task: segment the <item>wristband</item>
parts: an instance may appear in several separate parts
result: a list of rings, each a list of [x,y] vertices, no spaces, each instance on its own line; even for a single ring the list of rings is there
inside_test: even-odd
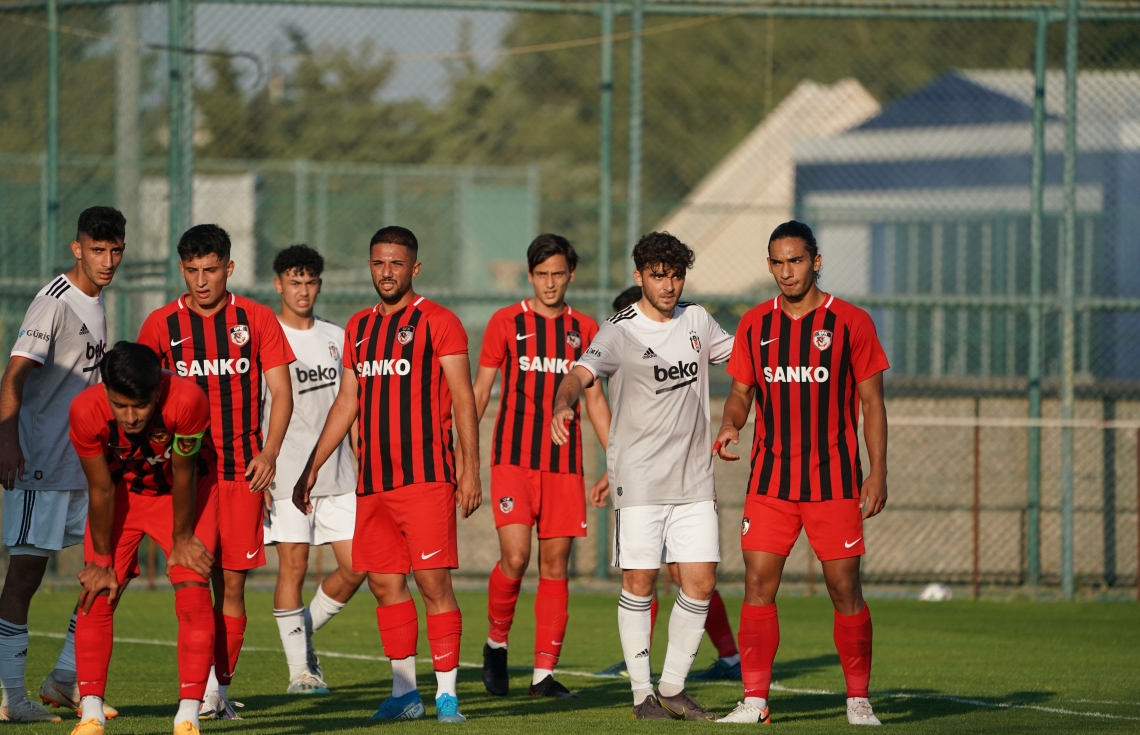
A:
[[[109,568],[113,566],[113,556],[108,554],[101,554],[95,553],[92,558],[92,562],[99,566],[105,567]]]

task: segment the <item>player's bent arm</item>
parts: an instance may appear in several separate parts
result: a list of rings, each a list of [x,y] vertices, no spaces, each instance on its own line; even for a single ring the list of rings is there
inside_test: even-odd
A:
[[[15,481],[23,476],[24,464],[18,433],[19,414],[22,404],[22,394],[25,382],[33,369],[38,366],[36,362],[25,357],[11,356],[7,364],[0,385],[0,483],[7,489],[13,489]]]
[[[551,422],[551,433],[554,444],[561,446],[570,438],[566,423],[574,419],[573,406],[580,398],[583,391],[594,383],[594,375],[589,369],[577,364],[561,382],[555,398]]]
[[[458,471],[457,499],[463,510],[463,518],[469,517],[481,504],[482,498],[479,464],[479,438],[478,419],[475,396],[471,386],[469,361],[466,354],[455,354],[438,358],[452,395],[454,421],[460,445],[462,466]]]
[[[589,419],[603,448],[608,447],[608,431],[610,427],[612,418],[610,408],[600,381],[596,381],[585,389],[585,397],[584,401]]]
[[[755,393],[755,387],[747,385],[734,379],[723,409],[722,424],[712,451],[725,461],[736,461],[740,456],[728,450],[729,443],[735,445],[739,443],[739,431],[747,421]]]
[[[357,395],[358,391],[358,382],[355,373],[349,369],[344,369],[341,375],[341,382],[337,396],[331,408],[314,449],[294,488],[293,499],[294,505],[303,512],[310,513],[309,492],[315,484],[318,471],[340,445],[356,421],[358,413]]]
[[[880,513],[887,502],[887,467],[886,463],[887,447],[887,421],[884,397],[882,372],[879,372],[857,384],[864,424],[864,435],[868,452],[869,468],[861,490],[861,504],[864,519]]]
[[[112,531],[115,508],[115,492],[114,483],[105,456],[101,454],[94,457],[80,457],[80,462],[88,483],[89,494],[88,507],[88,525],[94,559],[78,574],[82,587],[79,604],[86,614],[97,596],[105,592],[109,594],[108,602],[114,606],[118,593],[117,577],[113,569]]]
[[[492,368],[480,365],[477,371],[473,389],[474,394],[478,420],[481,421],[489,404],[491,394],[498,371],[498,368]]]
[[[203,542],[194,535],[197,487],[196,459],[200,448],[200,436],[194,438],[198,440],[190,452],[182,453],[178,443],[190,438],[178,436],[176,440],[175,451],[172,457],[172,489],[173,521],[172,546],[167,565],[168,576],[171,567],[178,566],[188,569],[208,579],[214,558]]]
[[[274,367],[264,372],[266,386],[272,398],[268,427],[265,433],[262,450],[250,463],[246,470],[246,475],[250,480],[250,492],[261,492],[267,490],[275,478],[276,462],[291,418],[293,407],[291,385],[288,364]]]

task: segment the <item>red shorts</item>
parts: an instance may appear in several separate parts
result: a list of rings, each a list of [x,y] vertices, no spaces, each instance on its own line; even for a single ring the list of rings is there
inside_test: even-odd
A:
[[[114,514],[111,538],[113,565],[120,586],[129,578],[139,576],[138,549],[144,535],[150,536],[169,557],[172,545],[173,523],[173,499],[172,495],[148,496],[130,492],[121,486],[116,488]],[[198,479],[194,533],[212,553],[217,553],[219,535],[218,524],[218,493],[214,476]],[[182,566],[172,566],[167,570],[171,583],[196,582],[206,583],[208,579]],[[89,523],[85,531],[84,554],[85,563],[92,561],[94,556]]]
[[[357,571],[387,574],[405,574],[418,569],[458,568],[456,521],[456,486],[449,483],[432,482],[407,485],[393,490],[357,496],[356,517],[352,550],[353,568]]]
[[[787,557],[803,528],[806,532],[809,542],[820,561],[826,561],[863,555],[865,551],[862,528],[862,519],[859,499],[837,499],[813,502],[800,502],[749,493],[745,503],[742,525],[742,549],[767,552]]]
[[[220,552],[214,566],[237,571],[258,568],[266,564],[263,540],[264,495],[260,492],[250,492],[250,482],[218,480],[219,496],[219,512]]]
[[[491,467],[491,493],[496,529],[510,524],[537,525],[539,539],[587,536],[586,509],[584,477],[578,474],[558,473],[529,469],[507,464],[498,464]]]

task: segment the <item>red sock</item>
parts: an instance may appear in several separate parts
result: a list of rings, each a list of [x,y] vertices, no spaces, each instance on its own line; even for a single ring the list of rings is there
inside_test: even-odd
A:
[[[427,634],[432,655],[434,671],[451,671],[459,666],[460,643],[462,630],[462,619],[460,610],[455,610],[427,616]]]
[[[417,655],[418,639],[418,616],[414,601],[410,599],[404,602],[388,606],[378,606],[376,610],[378,626],[385,656],[394,661]]]
[[[653,634],[658,615],[659,605],[656,594],[654,594],[650,606],[651,627],[650,634],[650,642],[652,645]]]
[[[718,591],[714,590],[711,599],[705,625],[705,629],[711,641],[717,649],[719,657],[726,658],[737,654],[738,652],[726,611],[723,601]]]
[[[741,670],[745,697],[758,697],[766,700],[769,695],[773,663],[779,644],[779,626],[776,603],[760,606],[744,603],[742,608],[739,638],[741,662]]]
[[[497,562],[491,573],[488,585],[488,617],[490,625],[488,635],[489,639],[498,643],[506,643],[513,619],[522,579],[511,579],[502,572],[500,564]]]
[[[215,633],[210,590],[204,586],[189,586],[175,591],[175,609],[179,624],[177,653],[180,686],[178,699],[202,699],[213,659]]]
[[[246,616],[236,617],[227,616],[215,609],[214,614],[215,631],[214,648],[214,657],[215,675],[220,685],[227,686],[231,683],[243,643],[247,620]]]
[[[108,597],[100,594],[95,600],[87,614],[80,612],[77,617],[75,633],[75,650],[77,673],[79,682],[80,696],[104,696],[108,669],[113,645],[113,608],[107,603]]]
[[[847,697],[868,697],[872,655],[872,624],[869,609],[865,604],[863,609],[854,615],[846,616],[835,613],[833,630],[834,640],[840,659],[846,683]]]
[[[553,670],[558,662],[568,622],[568,580],[556,580],[540,578],[535,603],[536,634],[534,668]]]

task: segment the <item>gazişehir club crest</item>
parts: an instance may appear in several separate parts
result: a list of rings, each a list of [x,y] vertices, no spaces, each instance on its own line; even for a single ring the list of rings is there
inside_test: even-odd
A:
[[[250,339],[249,327],[246,325],[236,325],[230,329],[230,341],[239,347],[246,345]]]
[[[750,526],[750,519],[746,517],[742,518],[742,536],[747,534],[749,530]]]
[[[500,500],[499,506],[502,513],[509,513],[513,511],[514,506],[514,502],[513,497],[505,497]]]
[[[340,353],[338,348],[336,344],[330,341],[329,344],[329,351],[330,355],[335,362],[339,362],[340,358]]]
[[[579,333],[575,331],[571,331],[566,334],[566,344],[573,349],[579,348],[581,344],[581,337]]]
[[[150,435],[150,442],[159,445],[167,445],[171,440],[171,434],[163,428],[155,428]]]
[[[831,346],[833,334],[828,330],[818,330],[813,333],[813,343],[815,347],[821,351],[827,350]]]
[[[414,326],[403,326],[398,330],[397,337],[397,341],[402,345],[407,345],[412,339],[414,335]]]
[[[699,337],[695,331],[690,331],[689,335],[690,343],[695,352],[699,353],[701,350],[701,343]]]

